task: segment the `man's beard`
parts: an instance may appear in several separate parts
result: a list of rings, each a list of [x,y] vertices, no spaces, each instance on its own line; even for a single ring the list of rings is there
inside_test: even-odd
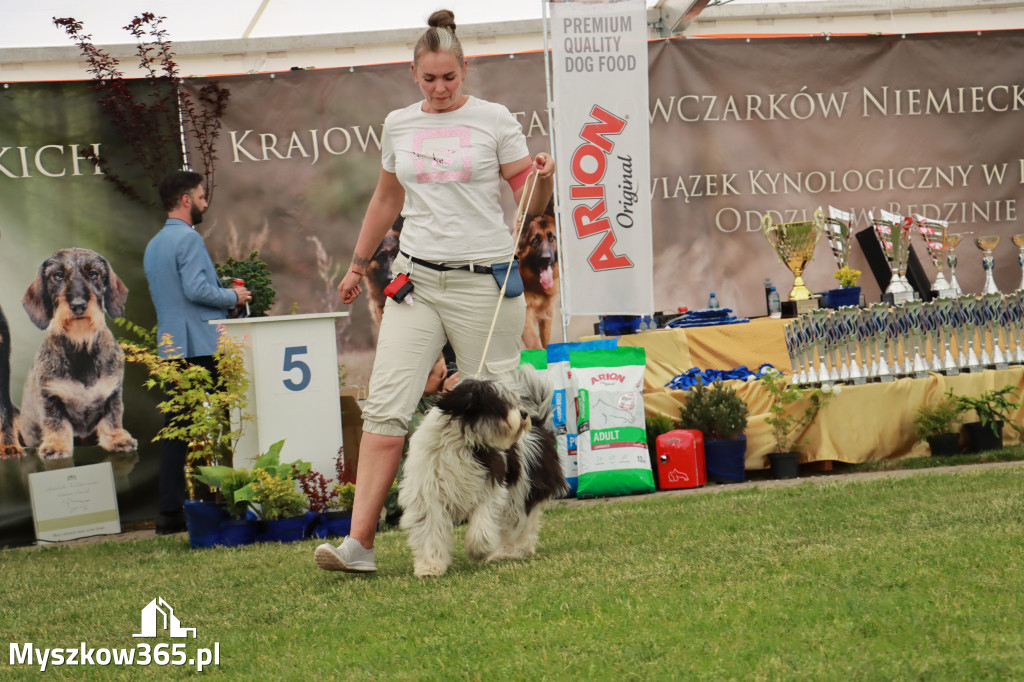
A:
[[[203,218],[203,213],[197,206],[193,204],[191,208],[191,223],[193,227],[198,225],[202,222]]]

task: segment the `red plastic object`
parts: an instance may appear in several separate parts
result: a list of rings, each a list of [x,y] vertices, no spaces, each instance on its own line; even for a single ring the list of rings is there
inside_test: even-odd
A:
[[[656,437],[656,464],[659,490],[699,487],[705,485],[707,481],[706,475],[703,434],[696,430],[673,430]]]

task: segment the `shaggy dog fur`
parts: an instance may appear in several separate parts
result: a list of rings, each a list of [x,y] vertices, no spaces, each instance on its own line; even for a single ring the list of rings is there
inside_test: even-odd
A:
[[[487,561],[525,557],[534,554],[543,510],[547,502],[565,493],[568,488],[559,463],[551,420],[552,386],[527,365],[518,374],[515,386],[491,380],[464,380],[437,401],[411,438],[397,501],[403,509],[401,526],[407,533],[417,576],[440,576],[450,567],[454,524],[469,520],[464,545],[470,558]]]
[[[108,451],[127,452],[137,449],[137,442],[122,426],[122,385],[124,369],[123,353],[105,323],[104,310],[114,317],[122,317],[128,290],[103,257],[89,249],[73,248],[57,251],[44,261],[23,299],[23,305],[30,318],[46,335],[25,382],[20,421],[20,432],[24,445],[38,448],[39,455],[46,459],[71,457],[76,437],[83,443],[91,443],[96,436],[100,446]]]
[[[522,341],[527,349],[546,348],[550,339],[556,301],[559,293],[559,270],[556,228],[553,215],[543,214],[533,218],[523,229],[517,249],[524,286],[525,300],[527,308]]]
[[[1,308],[0,311],[0,459],[20,457],[24,454],[17,437],[16,423],[18,413],[12,402],[10,392],[10,359],[11,347],[8,323]]]

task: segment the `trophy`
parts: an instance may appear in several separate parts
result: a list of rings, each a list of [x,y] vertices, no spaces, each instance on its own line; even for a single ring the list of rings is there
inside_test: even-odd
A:
[[[856,385],[866,383],[866,375],[862,370],[858,360],[859,350],[859,336],[860,308],[854,305],[840,307],[837,312],[840,332],[842,336],[841,347],[846,353],[840,371],[840,378]]]
[[[965,234],[973,234],[972,233],[947,233],[945,246],[946,252],[946,262],[950,269],[950,278],[949,283],[950,287],[953,291],[953,296],[960,297],[963,292],[956,278],[955,271],[957,260],[955,253],[955,249],[961,242]]]
[[[969,373],[981,372],[984,368],[976,353],[975,346],[975,331],[977,326],[979,301],[972,295],[964,295],[958,298],[959,304],[960,317],[966,349],[966,367]]]
[[[791,384],[798,385],[806,382],[806,374],[802,367],[796,337],[796,322],[791,322],[784,325],[784,333],[785,341],[790,360],[792,372]]]
[[[869,217],[872,221],[873,230],[891,269],[890,280],[884,294],[890,298],[894,305],[913,299],[914,292],[905,276],[909,254],[910,230],[912,219],[905,219],[896,214],[880,210],[880,218],[875,219],[869,211]]]
[[[878,374],[878,365],[877,360],[878,352],[875,343],[875,336],[873,324],[870,311],[866,309],[860,313],[857,325],[857,331],[858,343],[863,351],[864,371],[866,378],[870,380],[877,378]]]
[[[818,360],[817,379],[823,385],[830,384],[838,380],[838,373],[834,380],[826,362],[829,350],[829,334],[828,330],[830,321],[829,309],[819,308],[813,310],[808,314],[813,329],[814,347]]]
[[[1024,293],[1016,292],[1004,298],[1004,324],[1008,331],[1010,340],[1014,347],[1012,353],[1009,354],[1009,361],[1015,364],[1024,364]]]
[[[931,290],[937,292],[939,297],[954,296],[950,285],[945,278],[943,271],[943,266],[946,259],[946,241],[948,226],[947,221],[929,220],[920,215],[915,214],[913,217],[919,233],[924,240],[929,255],[938,272],[931,286]]]
[[[888,352],[887,336],[888,332],[888,320],[891,316],[889,306],[883,303],[871,304],[869,309],[872,328],[874,332],[874,346],[877,365],[877,370],[873,373],[880,381],[885,382],[893,380],[889,364],[886,359]]]
[[[949,298],[941,298],[934,301],[937,325],[940,331],[943,350],[942,363],[942,370],[945,375],[950,376],[958,375],[960,371],[957,363],[951,352],[951,344],[953,333],[953,328],[955,299]]]
[[[929,372],[929,368],[923,357],[922,351],[923,339],[922,302],[918,300],[906,302],[904,308],[903,315],[906,322],[906,331],[904,347],[905,362],[911,367],[907,373],[916,378],[926,378]]]
[[[1022,280],[1016,291],[1024,291],[1024,234],[1013,235],[1012,240],[1013,244],[1018,247],[1019,250],[1017,259],[1018,263],[1022,270]]]
[[[989,364],[998,370],[1008,369],[1008,364],[1003,347],[1002,335],[1003,323],[1003,296],[999,294],[988,294],[983,296],[981,302],[985,317],[987,330],[991,339],[992,349],[991,362]]]
[[[780,260],[793,274],[795,278],[793,287],[788,294],[788,300],[795,302],[797,313],[802,313],[817,307],[817,302],[803,280],[802,274],[807,264],[811,259],[816,245],[823,231],[824,225],[824,216],[820,208],[814,211],[814,220],[773,225],[770,215],[766,213],[762,220],[762,229],[767,239],[775,250]],[[810,303],[799,303],[806,300]]]
[[[977,248],[983,251],[983,265],[985,272],[985,283],[981,294],[996,294],[1000,293],[998,288],[995,283],[993,274],[994,264],[994,258],[991,251],[999,244],[1000,236],[983,236],[974,239]]]
[[[848,265],[853,233],[853,220],[854,216],[852,212],[845,211],[829,206],[824,228],[838,269],[842,269]]]
[[[929,367],[932,372],[941,373],[943,369],[941,349],[941,329],[938,318],[936,303],[937,299],[929,302],[923,303],[921,307],[921,327],[924,338],[922,346],[931,350]],[[925,350],[926,360],[927,362],[927,350]]]
[[[912,363],[912,354],[910,350],[908,308],[901,305],[893,307],[889,322],[889,341],[892,352],[890,363],[894,376],[911,376],[913,372]]]

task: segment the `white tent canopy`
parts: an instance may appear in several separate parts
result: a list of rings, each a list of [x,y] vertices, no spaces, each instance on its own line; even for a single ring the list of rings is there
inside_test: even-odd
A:
[[[184,75],[203,75],[287,70],[292,67],[334,67],[408,60],[410,48],[432,10],[444,7],[454,10],[467,55],[506,53],[543,48],[542,0],[505,0],[496,3],[477,0],[440,0],[435,4],[414,0],[392,0],[386,4],[335,0],[234,0],[230,3],[187,0],[142,2],[123,0],[83,3],[77,0],[38,0],[29,4],[0,0],[0,82],[86,78],[76,49],[61,29],[53,25],[52,17],[72,17],[81,22],[94,43],[123,58],[123,68],[131,75],[133,39],[122,27],[145,10],[167,18],[163,23]],[[1024,1],[1009,0],[647,0],[651,37],[771,34],[882,33],[1007,29],[1024,27]]]

